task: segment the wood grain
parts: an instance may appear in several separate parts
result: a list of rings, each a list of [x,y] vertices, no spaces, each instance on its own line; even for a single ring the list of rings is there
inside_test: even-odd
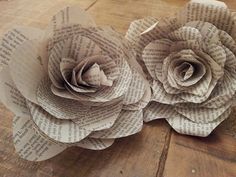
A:
[[[94,151],[77,148],[70,148],[54,158],[47,161],[38,163],[30,162],[20,159],[14,151],[14,147],[12,141],[12,120],[13,114],[8,111],[4,106],[0,105],[0,177],[105,177],[192,177],[236,177],[236,110],[234,110],[230,118],[222,125],[208,138],[201,138],[179,135],[172,131],[165,121],[162,120],[153,122],[145,126],[142,132],[133,136],[117,140],[113,146],[103,151]],[[0,0],[0,34],[2,34],[15,25],[28,25],[41,28],[45,27],[53,14],[67,5],[79,4],[83,8],[87,10],[95,19],[99,25],[111,25],[118,31],[124,34],[132,20],[148,16],[153,16],[160,18],[173,14],[185,4],[188,0],[42,0],[38,1],[26,0]],[[231,0],[225,0],[231,9],[236,9],[236,2]]]

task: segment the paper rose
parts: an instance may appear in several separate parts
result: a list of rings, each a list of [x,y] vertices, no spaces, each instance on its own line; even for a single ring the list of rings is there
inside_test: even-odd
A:
[[[234,15],[223,2],[211,0],[196,0],[188,3],[176,16],[158,21],[154,18],[150,17],[132,22],[126,36],[137,52],[137,60],[142,64],[144,69],[148,74],[152,86],[152,98],[144,113],[144,120],[147,122],[156,119],[165,118],[168,122],[177,132],[185,134],[200,136],[206,136],[210,134],[214,128],[229,116],[231,110],[233,98],[236,88],[236,45],[235,41],[236,37],[236,19]]]
[[[137,133],[142,129],[143,121],[143,114],[142,109],[149,101],[151,94],[150,87],[142,76],[137,70],[135,66],[128,65],[135,62],[135,57],[126,40],[119,34],[109,27],[97,27],[89,15],[82,10],[76,7],[68,7],[54,16],[50,24],[45,31],[38,29],[26,27],[18,27],[11,30],[3,36],[0,48],[0,60],[2,69],[0,76],[1,81],[0,88],[0,97],[2,102],[13,111],[16,115],[13,121],[13,137],[16,150],[22,158],[33,161],[39,161],[51,158],[65,149],[70,146],[77,146],[89,149],[99,150],[108,147],[113,143],[115,138],[123,137]]]

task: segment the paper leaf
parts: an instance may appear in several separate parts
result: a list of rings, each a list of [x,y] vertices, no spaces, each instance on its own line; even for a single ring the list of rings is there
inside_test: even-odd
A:
[[[66,149],[66,146],[59,145],[54,143],[51,141],[46,139],[39,134],[39,133],[35,132],[34,128],[34,124],[31,119],[30,115],[20,115],[22,116],[14,117],[13,122],[13,139],[16,151],[22,158],[31,161],[41,161],[46,160],[62,152],[62,151]]]
[[[90,135],[90,137],[99,138],[119,138],[128,136],[136,133],[140,131],[141,131],[143,124],[143,115],[142,110],[135,111],[131,111],[123,110],[122,111],[113,126],[109,129],[95,132]]]

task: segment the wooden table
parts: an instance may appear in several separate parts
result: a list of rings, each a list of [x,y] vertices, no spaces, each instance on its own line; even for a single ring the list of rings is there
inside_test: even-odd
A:
[[[236,119],[236,108],[232,113],[230,118],[219,127],[207,138],[201,138],[179,135],[172,130],[164,120],[155,121],[144,126],[142,133],[129,137],[117,140],[113,146],[103,151],[94,151],[77,148],[70,148],[54,158],[44,162],[36,163],[28,162],[19,158],[15,153],[12,141],[12,120],[13,114],[6,109],[3,105],[0,105],[0,177],[105,177],[159,177],[163,176],[168,177],[236,177]],[[135,19],[147,16],[153,16],[160,18],[174,13],[185,4],[188,0],[0,0],[0,34],[2,34],[14,24],[27,25],[44,28],[53,14],[67,5],[79,4],[91,14],[100,25],[111,25],[120,32],[125,33],[131,21]],[[236,8],[236,0],[225,0],[231,9]]]

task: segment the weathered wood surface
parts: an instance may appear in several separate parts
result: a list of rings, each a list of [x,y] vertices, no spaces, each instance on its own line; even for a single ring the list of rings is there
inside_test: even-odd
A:
[[[0,105],[0,177],[105,177],[159,177],[163,176],[168,177],[236,177],[236,108],[232,113],[231,118],[218,128],[207,138],[201,138],[179,135],[170,129],[166,122],[162,120],[153,122],[145,125],[142,133],[129,137],[118,140],[112,147],[102,151],[97,151],[85,150],[78,148],[70,148],[54,158],[44,162],[36,163],[28,162],[19,158],[15,153],[11,137],[12,133],[11,127],[13,114],[8,111],[4,106]],[[5,32],[14,25],[29,25],[42,28],[46,26],[52,15],[67,5],[79,4],[83,8],[87,10],[95,19],[99,25],[111,25],[118,31],[124,34],[132,20],[148,16],[153,16],[160,18],[172,14],[182,7],[188,0],[39,0],[0,0],[0,35]],[[228,0],[226,2],[232,9],[236,9],[236,1]]]

